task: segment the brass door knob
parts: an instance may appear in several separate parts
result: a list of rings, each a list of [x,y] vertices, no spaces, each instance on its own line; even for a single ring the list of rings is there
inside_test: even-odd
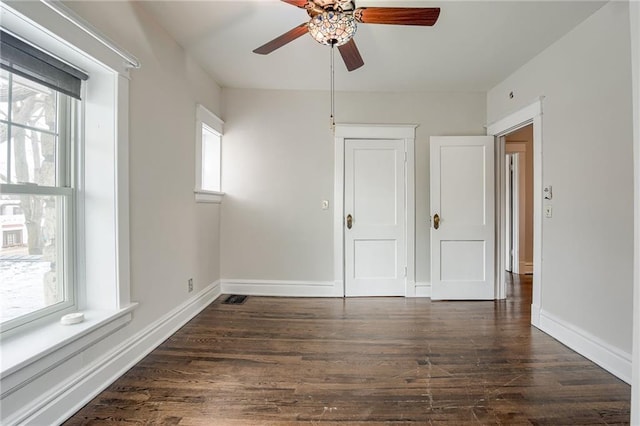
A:
[[[352,228],[353,218],[351,214],[348,214],[346,218],[346,224],[348,229],[350,229]]]
[[[433,218],[434,229],[439,229],[440,218],[438,214],[436,213]]]

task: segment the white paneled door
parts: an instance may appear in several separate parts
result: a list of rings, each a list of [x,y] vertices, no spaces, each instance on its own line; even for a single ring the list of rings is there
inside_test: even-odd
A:
[[[344,232],[345,250],[345,296],[404,296],[406,275],[405,206],[405,140],[376,140],[346,139],[345,144]]]
[[[432,137],[430,141],[431,256],[431,271],[432,299],[486,300],[495,298],[494,267],[495,228],[494,211],[494,138],[490,136],[475,136],[473,137]]]

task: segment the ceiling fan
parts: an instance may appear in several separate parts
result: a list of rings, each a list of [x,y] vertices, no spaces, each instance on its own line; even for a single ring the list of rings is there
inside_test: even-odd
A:
[[[306,10],[310,18],[309,22],[304,23],[252,51],[259,54],[268,54],[303,35],[308,32],[319,43],[337,47],[349,72],[365,64],[353,39],[358,23],[373,24],[432,26],[436,23],[440,13],[440,8],[369,7],[362,7],[356,8],[354,0],[280,0],[284,2]]]

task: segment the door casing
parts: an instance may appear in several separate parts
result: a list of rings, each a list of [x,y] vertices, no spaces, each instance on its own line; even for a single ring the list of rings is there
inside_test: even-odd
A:
[[[343,288],[343,295],[345,294],[344,235],[344,182],[345,172],[344,151],[346,139],[390,139],[403,140],[406,154],[405,181],[405,231],[407,271],[405,283],[405,297],[416,297],[415,272],[415,130],[418,125],[383,125],[361,124],[337,124],[335,128],[334,147],[334,262],[334,272],[335,288]]]
[[[505,261],[504,251],[505,207],[505,135],[533,123],[533,162],[534,166],[533,189],[534,196],[533,229],[534,236],[533,240],[533,285],[531,313],[531,324],[539,328],[540,322],[542,283],[542,194],[543,181],[542,158],[543,147],[542,132],[542,102],[545,97],[539,97],[535,101],[519,110],[487,126],[487,135],[491,135],[497,138],[496,151],[496,223],[497,234],[496,245],[496,270],[497,288],[496,299],[502,299],[506,298]]]

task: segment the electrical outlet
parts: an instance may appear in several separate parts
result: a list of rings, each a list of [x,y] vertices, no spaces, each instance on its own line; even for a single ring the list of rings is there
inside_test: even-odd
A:
[[[188,292],[192,292],[193,290],[193,278],[190,278],[188,281]]]

